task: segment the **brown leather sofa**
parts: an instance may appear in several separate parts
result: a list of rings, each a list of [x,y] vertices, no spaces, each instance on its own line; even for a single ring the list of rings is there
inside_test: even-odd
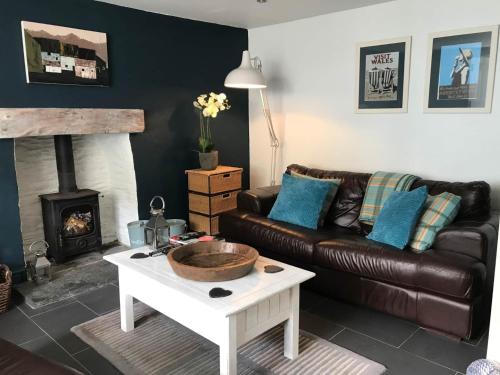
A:
[[[370,228],[361,224],[358,218],[370,174],[309,169],[299,165],[290,165],[286,172],[294,171],[316,177],[339,178],[343,181],[327,217],[325,226],[315,231],[298,226],[268,219],[267,215],[272,207],[279,191],[279,187],[260,188],[241,192],[238,196],[238,208],[222,215],[219,222],[221,234],[231,241],[246,243],[257,248],[262,255],[312,270],[317,275],[307,285],[322,294],[368,307],[414,321],[423,327],[461,338],[472,338],[479,333],[489,315],[498,229],[498,219],[490,213],[490,186],[484,182],[454,183],[426,180],[417,180],[411,189],[426,185],[431,195],[436,195],[446,191],[462,197],[460,212],[454,222],[439,233],[432,248],[421,254],[417,254],[408,249],[401,251],[390,246],[374,242],[364,238]]]
[[[11,375],[77,375],[81,373],[68,367],[58,364],[36,355],[26,350],[7,341],[0,339],[0,374]]]

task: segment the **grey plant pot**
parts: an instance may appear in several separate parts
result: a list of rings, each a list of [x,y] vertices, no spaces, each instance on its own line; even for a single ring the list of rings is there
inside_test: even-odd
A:
[[[217,168],[218,164],[218,151],[212,151],[208,153],[205,153],[199,152],[199,157],[200,165],[201,169],[206,170],[214,170]]]

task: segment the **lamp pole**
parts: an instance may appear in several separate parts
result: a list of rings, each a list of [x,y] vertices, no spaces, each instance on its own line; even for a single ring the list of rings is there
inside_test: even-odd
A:
[[[279,140],[276,134],[273,123],[267,94],[266,89],[262,88],[259,90],[262,107],[264,115],[268,128],[269,135],[270,139],[271,153],[271,165],[270,172],[271,176],[270,181],[273,187],[276,183],[276,171],[277,155],[277,151],[280,145]],[[258,71],[262,73],[262,63],[259,57],[255,57],[251,59],[254,66]]]

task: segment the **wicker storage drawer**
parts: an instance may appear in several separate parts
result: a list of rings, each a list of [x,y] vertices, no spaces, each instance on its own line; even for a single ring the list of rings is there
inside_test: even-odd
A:
[[[191,211],[201,213],[207,215],[214,215],[230,210],[237,208],[237,195],[240,190],[210,196],[193,193],[189,193],[189,207]]]
[[[188,175],[188,187],[189,191],[198,192],[206,194],[215,194],[228,191],[240,189],[241,187],[242,169],[238,168],[219,166],[216,170],[212,171],[194,170],[185,171]]]
[[[241,189],[242,185],[242,168],[224,166],[220,166],[212,171],[207,171],[199,169],[185,171],[188,177],[190,224],[191,230],[202,231],[212,235],[218,233],[218,215],[223,212],[237,208],[237,195]]]
[[[190,229],[196,231],[202,231],[212,235],[219,234],[219,216],[206,216],[190,212],[189,215]]]

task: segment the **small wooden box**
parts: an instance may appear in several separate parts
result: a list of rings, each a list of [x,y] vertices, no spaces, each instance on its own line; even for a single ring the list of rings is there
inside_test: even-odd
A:
[[[198,169],[185,171],[188,176],[189,204],[189,216],[190,226],[192,230],[203,231],[211,235],[218,234],[219,230],[218,221],[218,214],[231,210],[237,207],[237,193],[241,191],[242,181],[242,168],[223,166],[219,166],[216,170],[209,171]]]

